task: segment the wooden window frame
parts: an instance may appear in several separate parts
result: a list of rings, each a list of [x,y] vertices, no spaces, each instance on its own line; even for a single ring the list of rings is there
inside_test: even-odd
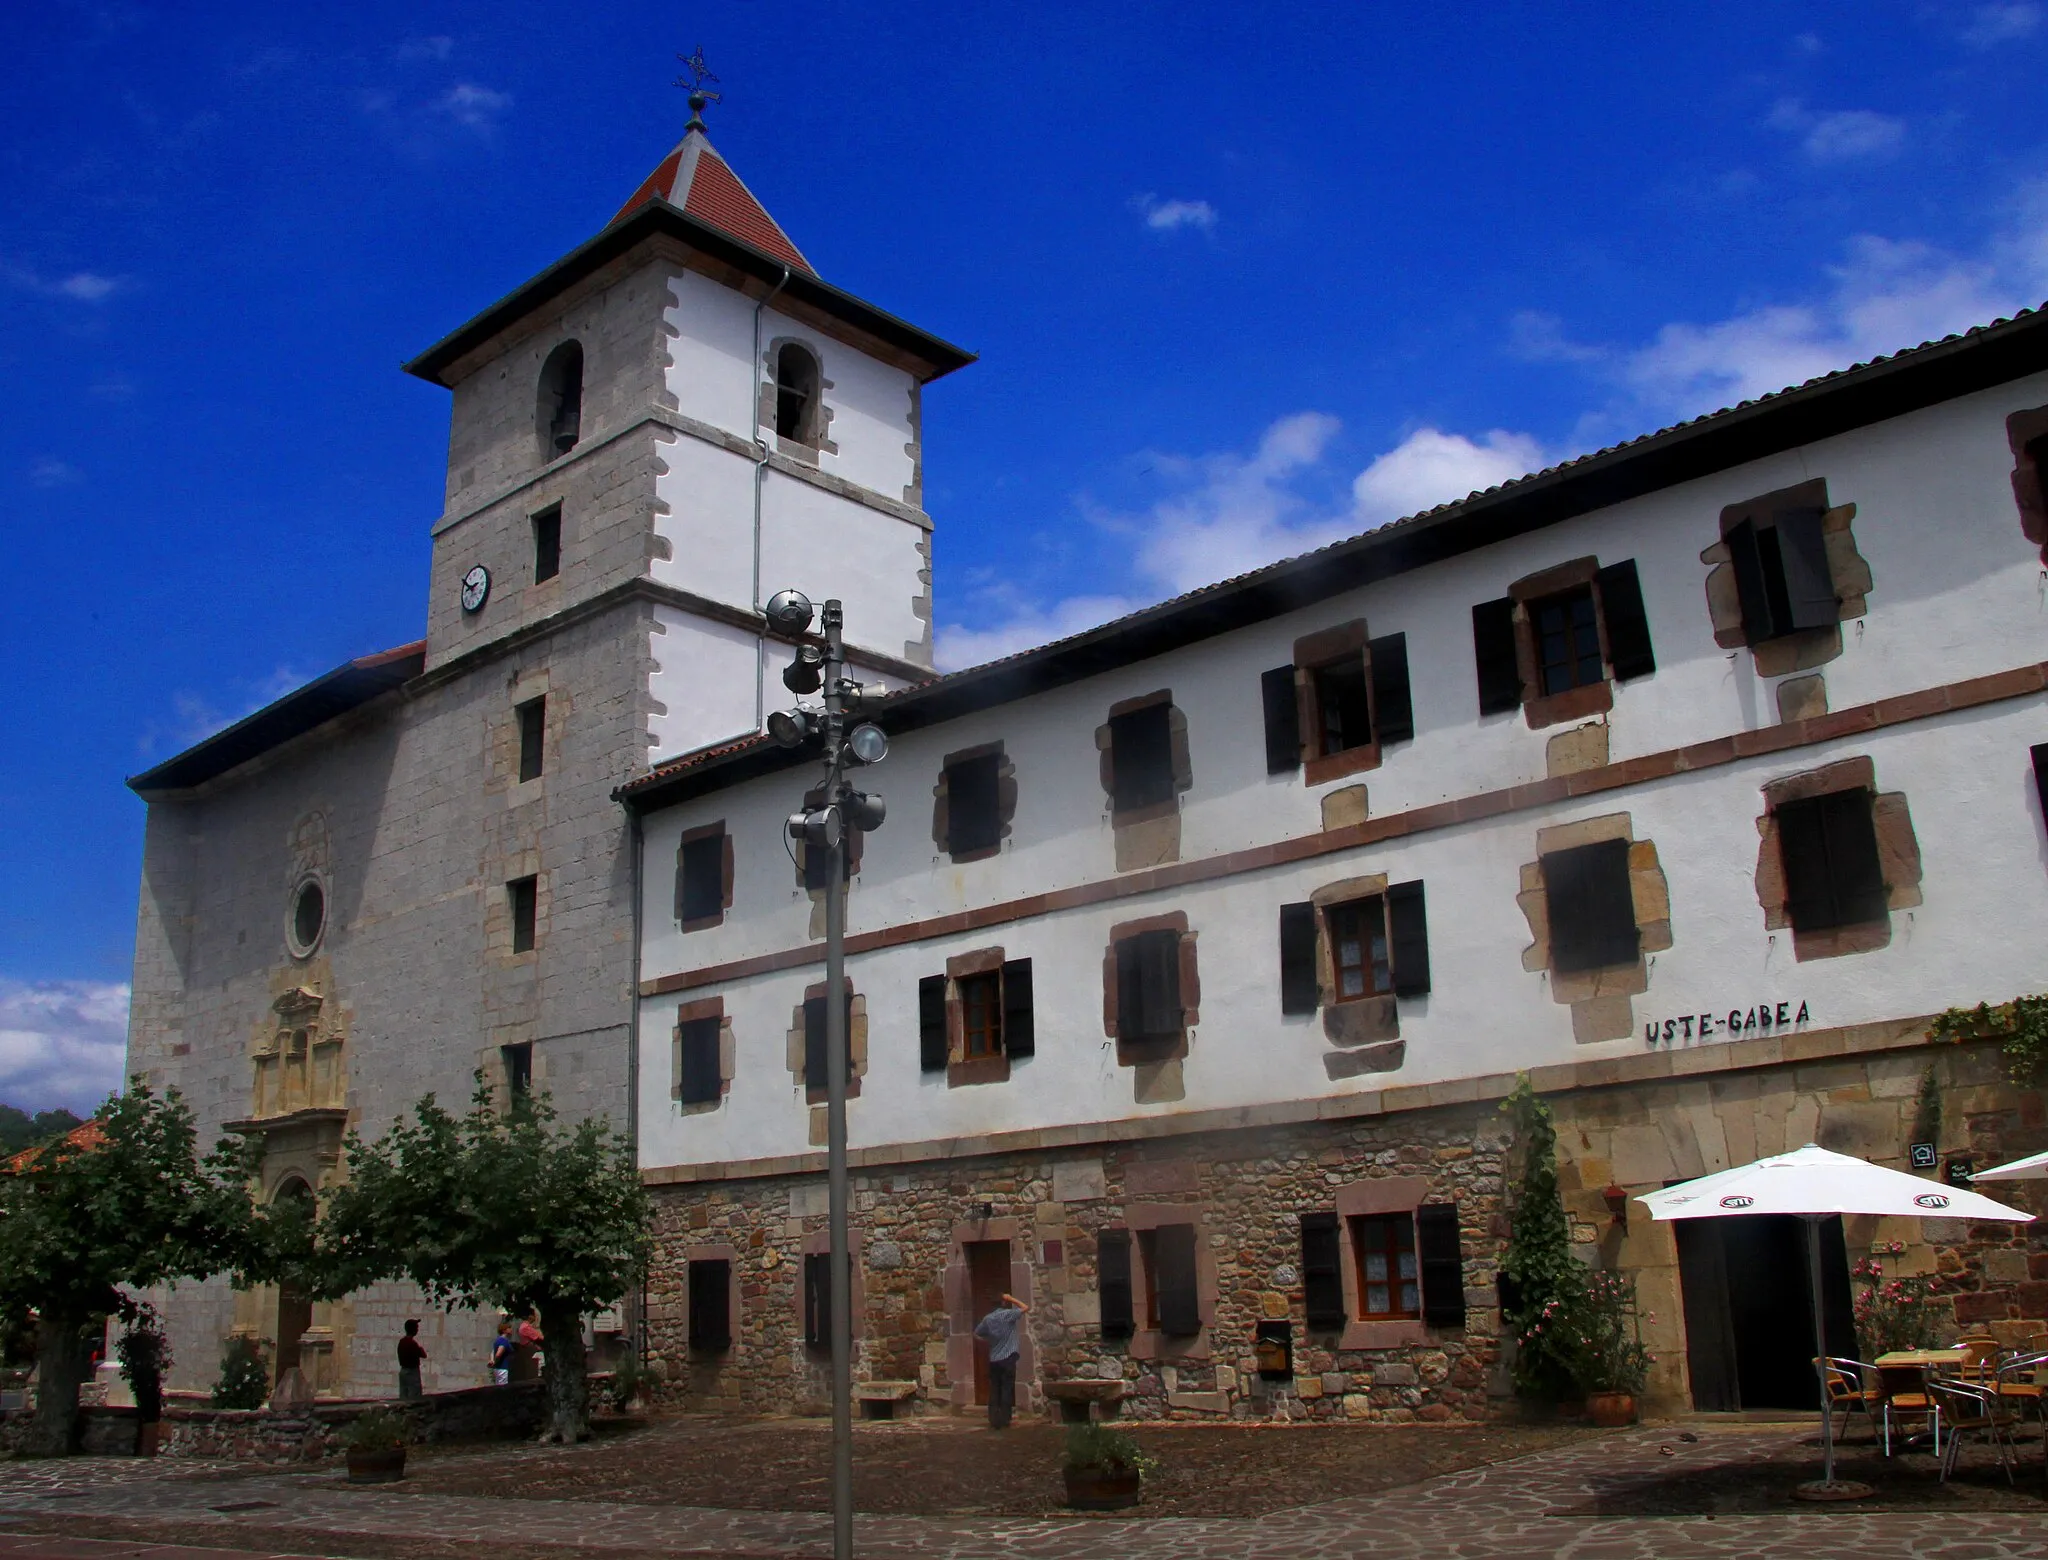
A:
[[[674,913],[680,931],[686,934],[720,926],[733,903],[735,871],[734,843],[724,820],[720,820],[684,830],[677,845]],[[715,838],[723,841],[716,870],[719,875],[716,911],[695,917],[688,916],[688,865],[692,847]]]
[[[938,1072],[936,1054],[925,1054],[931,1041],[921,1032],[928,1019],[925,986],[942,987],[945,1053],[944,1067],[949,1087],[1008,1081],[1013,1060],[1035,1054],[1035,1008],[1031,959],[1009,959],[999,945],[948,957],[944,976],[933,976],[920,983],[920,1071]],[[996,1002],[995,1048],[986,1054],[969,1055],[965,988],[972,982],[993,982]]]
[[[1604,627],[1599,600],[1590,581],[1527,602],[1526,607],[1537,700],[1565,698],[1608,680]],[[1565,618],[1561,633],[1566,646],[1562,658],[1554,661],[1549,658],[1549,642],[1553,634],[1545,619],[1554,611]],[[1564,679],[1561,686],[1551,685],[1554,668]],[[1591,676],[1583,675],[1589,659],[1594,670]],[[1590,632],[1590,647],[1584,640]]]
[[[1210,1242],[1205,1207],[1195,1203],[1132,1202],[1125,1207],[1121,1226],[1130,1236],[1132,1299],[1134,1325],[1127,1348],[1132,1358],[1168,1361],[1212,1358],[1220,1298],[1220,1274]],[[1199,1325],[1194,1333],[1182,1336],[1166,1334],[1157,1324],[1156,1231],[1168,1225],[1192,1228],[1195,1306]]]
[[[999,971],[981,972],[963,977],[955,983],[961,1014],[962,1064],[1004,1059],[1002,977]]]
[[[1512,631],[1522,713],[1529,728],[1535,729],[1605,713],[1613,708],[1615,682],[1651,675],[1657,669],[1645,612],[1642,616],[1640,644],[1633,644],[1627,668],[1617,666],[1611,620],[1626,603],[1641,606],[1641,584],[1633,556],[1603,567],[1596,556],[1585,556],[1526,576],[1507,587],[1505,615],[1497,619],[1484,616],[1502,607],[1501,601],[1474,605],[1475,654],[1482,620]],[[1601,679],[1550,693],[1544,691],[1536,615],[1545,604],[1583,589],[1589,591],[1602,671]],[[1482,714],[1488,713],[1482,695]]]
[[[1346,1221],[1351,1257],[1356,1269],[1355,1289],[1358,1299],[1357,1319],[1365,1323],[1421,1321],[1423,1313],[1419,1242],[1413,1210],[1351,1215]],[[1371,1303],[1374,1281],[1367,1270],[1368,1259],[1378,1253],[1392,1258],[1389,1276],[1384,1282],[1394,1303],[1384,1310],[1374,1310]],[[1368,1236],[1377,1230],[1395,1238],[1381,1254],[1369,1249]],[[1412,1310],[1397,1304],[1401,1289],[1412,1280],[1416,1300]],[[1399,1259],[1405,1254],[1413,1270],[1411,1278],[1403,1278],[1399,1271]],[[1399,1242],[1405,1236],[1405,1249]]]
[[[1368,1000],[1375,997],[1392,997],[1395,993],[1392,966],[1392,941],[1385,894],[1381,892],[1322,906],[1323,934],[1327,943],[1332,981],[1330,1001],[1332,1005]],[[1378,983],[1375,961],[1368,955],[1360,966],[1364,978],[1364,990],[1348,995],[1343,987],[1347,967],[1341,959],[1340,918],[1358,917],[1362,923],[1362,941],[1369,941],[1373,923],[1377,922],[1377,936],[1383,948],[1386,973],[1384,983]]]

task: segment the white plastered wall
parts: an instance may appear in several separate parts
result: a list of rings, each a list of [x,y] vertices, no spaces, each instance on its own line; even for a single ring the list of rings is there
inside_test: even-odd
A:
[[[651,672],[650,763],[749,734],[757,729],[755,684],[758,666],[758,637],[748,630],[656,604],[650,643]]]

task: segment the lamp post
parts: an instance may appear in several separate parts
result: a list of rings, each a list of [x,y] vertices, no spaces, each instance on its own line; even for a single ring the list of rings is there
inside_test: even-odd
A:
[[[827,599],[819,616],[822,646],[807,638],[814,614],[808,598],[787,589],[772,596],[764,609],[771,631],[798,642],[794,658],[783,674],[784,684],[797,696],[822,692],[823,710],[778,711],[767,719],[768,734],[784,746],[797,747],[820,738],[827,774],[819,805],[791,814],[786,824],[790,839],[803,843],[807,868],[815,850],[826,854],[825,1066],[827,1085],[829,1345],[832,1392],[832,1499],[834,1560],[852,1560],[852,1362],[849,1212],[845,1115],[848,1063],[848,1003],[845,997],[844,950],[847,833],[851,830],[872,831],[885,820],[882,798],[856,789],[846,778],[847,766],[878,763],[887,753],[886,735],[873,724],[848,725],[858,714],[863,688],[845,676],[842,603]]]

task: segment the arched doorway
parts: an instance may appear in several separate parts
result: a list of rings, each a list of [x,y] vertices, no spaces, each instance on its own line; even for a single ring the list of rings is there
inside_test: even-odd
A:
[[[301,1361],[301,1337],[312,1326],[312,1299],[306,1292],[292,1283],[284,1282],[278,1288],[276,1319],[275,1375],[280,1378],[287,1369],[299,1368]],[[306,1213],[311,1216],[312,1190],[303,1179],[293,1176],[282,1182],[272,1196],[273,1205],[299,1200],[307,1204]]]

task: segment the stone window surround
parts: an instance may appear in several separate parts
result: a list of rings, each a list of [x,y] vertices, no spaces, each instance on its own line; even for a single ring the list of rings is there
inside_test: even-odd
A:
[[[2020,517],[2022,536],[2039,548],[2043,563],[2048,563],[2048,475],[2038,470],[2029,448],[2048,435],[2048,406],[2013,412],[2006,420],[2007,436],[2014,463],[2011,475],[2011,484]]]
[[[704,1261],[725,1261],[728,1266],[728,1310],[729,1344],[725,1350],[707,1351],[699,1357],[717,1359],[739,1354],[744,1348],[745,1333],[741,1305],[740,1262],[737,1248],[729,1244],[703,1244],[687,1246],[682,1253],[685,1265],[682,1316],[685,1349],[696,1355],[698,1351],[689,1337],[688,1264]]]
[[[283,919],[284,939],[289,956],[300,963],[309,960],[321,949],[329,928],[333,908],[331,879],[325,867],[309,867],[297,873],[287,894]],[[309,942],[301,943],[297,935],[297,914],[300,898],[309,886],[320,890],[322,908],[319,928]]]
[[[732,1020],[724,1011],[722,995],[680,1004],[671,1027],[672,1044],[671,1099],[676,1102],[678,1113],[685,1116],[710,1113],[720,1108],[729,1092],[735,1070],[736,1050]],[[719,1048],[720,1096],[716,1101],[681,1102],[681,1030],[685,1023],[716,1018],[719,1022]]]
[[[493,968],[524,967],[538,963],[540,949],[546,945],[551,911],[550,875],[540,869],[538,850],[508,852],[493,868],[499,875],[499,881],[484,888],[485,942]],[[513,952],[512,901],[511,884],[531,877],[535,884],[534,947]]]
[[[1117,1065],[1135,1067],[1179,1060],[1188,1054],[1190,1033],[1199,1022],[1200,985],[1196,948],[1196,934],[1190,931],[1187,913],[1178,911],[1116,923],[1111,927],[1104,957],[1104,1026],[1107,1037],[1117,1042]],[[1118,1032],[1119,1008],[1118,943],[1145,932],[1172,930],[1180,935],[1179,993],[1183,1017],[1181,1035],[1177,1045],[1164,1054],[1129,1055]]]
[[[1877,789],[1872,758],[1864,754],[1768,782],[1762,789],[1766,809],[1756,820],[1760,838],[1755,883],[1768,931],[1791,930],[1795,960],[1799,962],[1878,950],[1891,941],[1891,911],[1914,908],[1923,903],[1920,854],[1904,792],[1881,793]],[[1775,819],[1776,808],[1788,803],[1849,789],[1864,789],[1872,795],[1872,821],[1887,889],[1887,914],[1884,920],[1807,932],[1792,928],[1787,907],[1788,891]]]
[[[791,1027],[787,1035],[787,1061],[794,1083],[804,1090],[807,1103],[823,1108],[828,1092],[825,1080],[807,1081],[804,1070],[805,1052],[804,1007],[809,1000],[826,996],[827,984],[821,980],[804,988],[803,999],[794,1007]],[[851,1055],[847,1081],[847,1097],[851,1099],[860,1096],[860,1081],[868,1067],[868,1036],[867,1013],[864,995],[855,991],[851,977],[844,977],[843,988],[851,998],[848,1025],[848,1042]]]
[[[834,415],[826,393],[837,386],[825,376],[824,356],[815,340],[795,335],[780,335],[764,344],[758,421],[779,454],[815,467],[819,464],[820,454],[839,454],[839,446],[827,435]],[[809,417],[811,437],[800,439],[783,438],[777,431],[780,383],[778,369],[781,350],[784,345],[797,346],[810,355],[818,374],[817,396]]]
[[[676,883],[673,909],[680,932],[685,934],[722,925],[725,912],[732,908],[734,900],[735,860],[733,839],[723,818],[714,822],[684,830],[678,841],[676,860]],[[720,837],[723,841],[721,868],[721,907],[716,915],[683,920],[683,869],[684,847],[710,837]]]
[[[505,708],[493,722],[492,740],[497,773],[503,777],[501,784],[509,803],[516,806],[545,795],[550,766],[544,756],[561,751],[562,727],[569,703],[566,694],[558,695],[552,686],[549,667],[515,669],[508,681]],[[528,780],[520,781],[520,708],[535,699],[544,699],[542,735],[543,764],[540,772]]]
[[[1522,954],[1522,967],[1529,973],[1548,972],[1552,1001],[1571,1007],[1574,1040],[1581,1044],[1631,1038],[1636,1033],[1631,998],[1648,990],[1648,956],[1672,946],[1668,886],[1653,842],[1634,840],[1631,816],[1624,811],[1538,829],[1535,860],[1521,865],[1517,902],[1527,920],[1532,940]],[[1548,900],[1542,870],[1544,855],[1612,838],[1630,841],[1628,864],[1632,902],[1639,934],[1639,951],[1634,962],[1593,970],[1561,973],[1551,970]]]
[[[804,1339],[804,1298],[806,1257],[830,1253],[831,1231],[827,1225],[802,1236],[799,1254],[794,1266],[795,1314],[795,1335],[800,1348],[815,1356],[822,1357],[826,1351],[823,1346],[813,1349]],[[866,1316],[864,1249],[865,1235],[860,1228],[850,1226],[848,1232],[850,1266],[851,1332],[857,1364]]]
[[[1004,1217],[954,1223],[947,1263],[943,1271],[945,1309],[948,1320],[945,1348],[950,1400],[957,1407],[974,1406],[974,1328],[980,1318],[972,1314],[972,1295],[965,1246],[973,1242],[1006,1240],[1012,1249],[1008,1291],[1033,1306],[1033,1268],[1030,1261],[1031,1233],[1019,1218]],[[1021,1396],[1037,1378],[1036,1343],[1029,1324],[1019,1328],[1018,1384]]]
[[[1597,581],[1599,566],[1597,556],[1586,556],[1533,573],[1508,585],[1506,595],[1512,600],[1518,670],[1522,684],[1522,708],[1528,727],[1533,730],[1610,711],[1613,706],[1613,674],[1605,611]],[[1583,586],[1591,591],[1595,605],[1595,618],[1604,675],[1601,681],[1547,696],[1540,693],[1540,667],[1531,610],[1538,601]]]
[[[1218,1265],[1208,1238],[1203,1204],[1138,1201],[1125,1204],[1121,1224],[1109,1227],[1126,1229],[1131,1237],[1133,1331],[1125,1350],[1134,1359],[1167,1362],[1210,1359],[1214,1353],[1212,1338],[1220,1295]],[[1192,1225],[1195,1235],[1197,1310],[1203,1327],[1191,1338],[1170,1337],[1146,1325],[1154,1277],[1139,1236],[1162,1225]]]
[[[535,505],[530,495],[527,509],[529,556],[530,566],[537,547],[537,529],[542,519],[552,514],[557,528],[557,571],[545,579],[529,580],[522,593],[524,605],[533,606],[552,601],[560,595],[564,570],[562,564],[570,538],[566,522],[569,511],[564,499],[557,497]]]
[[[1365,1216],[1406,1213],[1412,1221],[1415,1210],[1428,1200],[1430,1184],[1425,1176],[1387,1176],[1352,1182],[1336,1188],[1335,1209],[1339,1219],[1341,1276],[1346,1322],[1335,1347],[1342,1350],[1379,1349],[1426,1345],[1429,1341],[1427,1325],[1421,1318],[1371,1321],[1362,1319],[1361,1283],[1352,1220]],[[1416,1246],[1419,1290],[1420,1283],[1420,1244]]]
[[[1394,993],[1340,1000],[1337,994],[1334,952],[1328,926],[1328,913],[1334,907],[1378,896],[1385,914],[1384,898],[1390,882],[1387,873],[1338,880],[1311,891],[1310,902],[1316,907],[1316,958],[1319,1007],[1325,1038],[1338,1047],[1350,1047],[1400,1039],[1397,1003]]]
[[[1867,594],[1873,587],[1871,572],[1856,546],[1852,528],[1856,504],[1830,505],[1825,478],[1815,478],[1724,507],[1720,513],[1717,541],[1699,555],[1709,569],[1704,589],[1716,644],[1724,649],[1750,649],[1758,676],[1777,677],[1813,669],[1839,657],[1844,647],[1839,623],[1867,615]],[[1834,627],[1807,629],[1751,646],[1743,622],[1732,557],[1724,538],[1743,521],[1765,520],[1787,508],[1821,509],[1823,538],[1840,605],[1838,622]]]
[[[1364,670],[1369,704],[1372,690],[1368,622],[1362,617],[1296,638],[1293,647],[1297,716],[1304,784],[1314,785],[1379,767],[1383,759],[1378,740],[1378,710],[1372,709],[1371,740],[1333,754],[1320,753],[1321,710],[1314,677],[1317,672],[1352,655],[1358,658]]]
[[[542,356],[535,382],[535,431],[540,465],[544,467],[569,454],[586,442],[588,432],[583,428],[585,393],[592,379],[590,371],[590,349],[579,335],[568,334],[553,343]],[[576,440],[565,450],[556,450],[553,445],[552,417],[542,412],[550,398],[555,400],[554,415],[559,415],[560,389],[551,390],[548,381],[558,361],[567,362],[565,349],[574,347],[576,371],[576,397],[578,405],[578,432]]]
[[[949,1087],[1008,1081],[1010,1074],[1010,1060],[1006,1047],[993,1056],[969,1059],[965,1054],[964,1004],[959,994],[958,983],[963,977],[992,974],[1000,976],[1005,959],[1003,947],[997,946],[948,957],[945,970],[947,979],[946,1010],[948,1056],[947,1079]]]
[[[1186,713],[1174,702],[1171,687],[1113,702],[1095,734],[1100,779],[1113,832],[1116,868],[1119,872],[1172,863],[1180,859],[1180,795],[1192,788],[1192,767]],[[1168,705],[1169,753],[1173,794],[1163,802],[1119,811],[1115,805],[1115,773],[1112,735],[1114,718],[1160,704]]]
[[[988,859],[1000,854],[1003,840],[1010,838],[1018,797],[1014,761],[1005,753],[1003,741],[997,740],[945,754],[933,790],[932,839],[937,850],[957,865]],[[953,852],[950,847],[950,810],[949,775],[955,765],[992,755],[998,759],[997,782],[998,838],[994,844],[965,852]]]

